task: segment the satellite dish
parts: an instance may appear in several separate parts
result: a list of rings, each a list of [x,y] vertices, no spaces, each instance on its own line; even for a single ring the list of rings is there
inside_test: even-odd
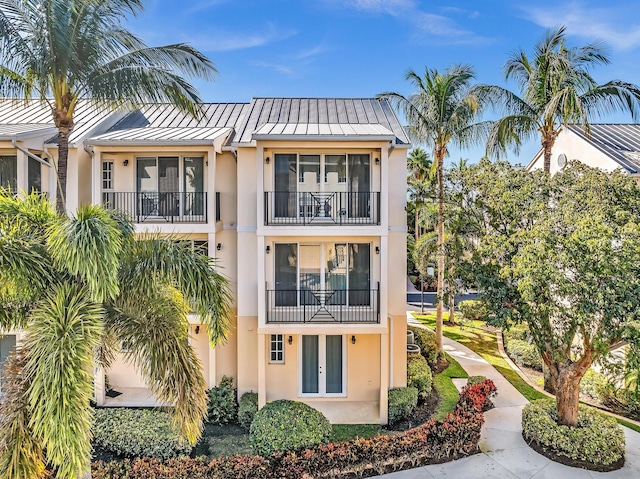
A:
[[[563,153],[562,153],[558,155],[557,162],[559,168],[563,168],[566,165],[567,161],[567,156]]]

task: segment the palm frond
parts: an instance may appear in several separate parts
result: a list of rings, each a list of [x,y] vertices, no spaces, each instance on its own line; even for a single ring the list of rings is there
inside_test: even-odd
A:
[[[640,89],[637,85],[625,82],[615,80],[595,87],[581,96],[581,100],[588,114],[594,116],[601,116],[613,113],[626,112],[630,112],[634,121],[640,120]]]
[[[150,388],[160,401],[170,405],[174,424],[180,434],[193,444],[199,439],[207,409],[206,383],[202,374],[201,364],[189,343],[187,314],[190,308],[180,292],[172,287],[157,288],[152,296],[141,297],[130,291],[122,295],[110,310],[106,322],[119,339],[129,345],[129,351],[126,355],[127,359],[133,362],[144,377]]]
[[[29,425],[46,450],[47,459],[56,469],[56,476],[61,479],[74,479],[86,470],[91,449],[90,445],[92,414],[89,402],[93,394],[93,377],[94,353],[101,341],[103,309],[100,305],[91,301],[89,291],[70,285],[63,284],[53,288],[32,312],[32,320],[26,329],[25,347],[27,354],[25,374],[29,381],[28,397],[31,414]]]
[[[38,479],[44,476],[45,469],[45,458],[43,452],[43,442],[34,434],[30,424],[30,409],[28,399],[29,378],[25,373],[26,361],[26,352],[23,348],[19,348],[11,353],[5,362],[2,377],[3,392],[0,396],[0,479],[22,479],[29,478]]]

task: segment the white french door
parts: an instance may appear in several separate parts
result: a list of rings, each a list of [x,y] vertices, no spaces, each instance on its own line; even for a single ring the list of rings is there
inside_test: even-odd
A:
[[[342,335],[302,335],[299,348],[299,395],[315,397],[346,397],[346,341]]]

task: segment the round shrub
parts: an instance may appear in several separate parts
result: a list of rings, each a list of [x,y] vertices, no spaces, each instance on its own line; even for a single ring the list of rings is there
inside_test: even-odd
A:
[[[233,378],[225,376],[224,375],[220,382],[219,386],[211,388],[208,392],[208,421],[215,424],[227,424],[235,422],[237,418],[238,409],[237,396],[237,390],[233,388]]]
[[[172,429],[170,417],[166,412],[154,410],[116,408],[96,409],[93,430],[94,444],[117,455],[129,457],[146,457],[164,460],[190,454],[192,448],[185,442],[181,443],[179,436]]]
[[[438,362],[439,356],[439,351],[436,344],[434,333],[426,329],[412,326],[408,326],[408,330],[413,332],[415,342],[420,348],[422,356],[426,359],[427,363],[432,367]]]
[[[578,427],[570,427],[557,424],[556,400],[552,399],[533,401],[525,407],[522,414],[523,435],[527,442],[535,442],[546,451],[568,458],[595,466],[608,466],[623,460],[625,449],[625,439],[623,431],[619,426],[615,419],[587,406],[579,406]]]
[[[506,345],[507,351],[510,357],[518,364],[541,371],[542,369],[542,358],[536,346],[524,340],[513,339],[508,341]]]
[[[420,397],[424,399],[430,394],[432,386],[432,372],[424,357],[419,354],[409,354],[407,357],[407,385],[410,387],[414,387],[418,390]]]
[[[465,300],[458,303],[458,307],[464,319],[468,321],[476,321],[474,320],[482,321],[486,320],[487,313],[487,309],[486,305],[483,301],[479,300]]]
[[[241,398],[239,403],[238,416],[238,420],[241,426],[246,429],[249,429],[254,417],[258,410],[258,394],[253,392],[248,392],[243,394]]]
[[[388,397],[388,420],[390,424],[393,424],[410,414],[417,405],[418,397],[418,390],[414,387],[402,387],[389,390]]]
[[[316,446],[327,441],[332,431],[332,426],[326,417],[319,411],[303,403],[287,400],[277,400],[267,404],[256,413],[250,428],[250,440],[253,450],[258,454],[264,457],[268,456],[277,451],[283,451],[296,450]]]

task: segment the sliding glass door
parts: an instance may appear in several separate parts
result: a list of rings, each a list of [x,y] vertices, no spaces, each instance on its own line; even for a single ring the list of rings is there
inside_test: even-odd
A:
[[[346,360],[344,348],[344,338],[340,335],[303,335],[301,343],[300,386],[301,395],[329,396],[333,395],[342,396],[346,393],[345,378]]]

